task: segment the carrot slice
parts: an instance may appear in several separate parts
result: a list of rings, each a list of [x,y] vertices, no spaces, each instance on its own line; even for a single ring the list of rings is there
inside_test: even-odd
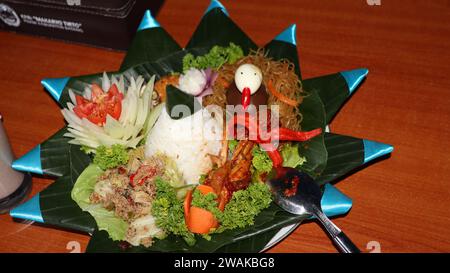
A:
[[[219,76],[220,77],[217,77],[216,81],[220,84],[226,89],[230,86],[230,82],[228,81],[224,78]]]
[[[190,215],[190,210],[192,199],[192,190],[189,190],[186,194],[186,196],[184,202],[184,213],[186,225],[188,223],[189,213]]]
[[[289,98],[277,91],[273,86],[272,80],[269,80],[268,85],[268,89],[270,92],[271,93],[281,101],[291,106],[296,107],[298,104],[299,103],[295,100]]]
[[[217,227],[219,225],[213,214],[209,211],[204,209],[193,206],[191,206],[192,198],[193,191],[191,190],[187,192],[184,202],[184,207],[185,221],[188,228],[192,233],[207,234],[213,228]],[[196,188],[204,195],[214,191],[212,187],[205,185],[200,185]]]
[[[209,233],[211,229],[217,227],[218,223],[214,216],[210,211],[200,208],[192,206],[190,210],[187,222],[187,226],[190,231],[194,233],[205,234]]]
[[[195,188],[197,189],[204,195],[205,195],[212,192],[213,193],[214,193],[214,189],[210,186],[205,185],[201,184],[202,185],[199,185]]]

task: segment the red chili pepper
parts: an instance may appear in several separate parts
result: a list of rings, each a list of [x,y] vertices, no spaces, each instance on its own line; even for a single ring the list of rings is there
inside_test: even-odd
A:
[[[146,179],[152,177],[150,175],[148,176],[146,176],[140,179],[137,184],[140,185],[142,185],[145,181]]]
[[[147,179],[152,177],[156,175],[157,171],[156,169],[149,166],[143,165],[141,165],[136,171],[136,172],[131,175],[130,174],[129,181],[130,185],[134,187],[137,185],[142,185],[145,181]],[[135,179],[135,176],[139,173],[143,173],[141,172],[145,172],[145,176],[140,179],[136,183]]]
[[[144,177],[140,179],[139,180],[137,183],[134,181],[134,179],[136,175],[136,173],[135,173],[131,175],[129,179],[130,179],[130,183],[132,187],[135,187],[137,185],[142,185],[145,181],[148,178],[153,176],[151,175],[149,175]]]
[[[318,128],[313,130],[304,132],[291,130],[287,128],[276,128],[270,132],[271,138],[273,140],[296,141],[306,141],[322,133],[322,129]],[[247,113],[244,117],[241,113],[240,115],[235,115],[233,119],[229,123],[229,127],[228,125],[229,133],[233,131],[235,125],[239,125],[245,127],[250,131],[250,129],[257,130],[257,137],[256,142],[262,142],[260,129],[257,123],[255,118],[251,118]]]
[[[298,131],[291,130],[286,128],[275,128],[271,133],[272,138],[287,141],[306,141],[322,133],[322,129],[320,128],[309,131],[302,132]]]
[[[129,182],[133,188],[134,186],[135,188],[135,184],[134,179],[136,175],[136,173],[132,174],[129,178]]]
[[[256,118],[250,117],[248,113],[241,114],[235,115],[228,125],[229,132],[234,132],[234,125],[239,125],[244,127],[249,130],[249,134],[252,135],[254,132],[251,130],[256,130],[257,134],[256,139],[251,139],[260,144],[263,149],[267,152],[273,163],[273,167],[278,167],[282,165],[283,161],[281,154],[277,150],[270,141],[272,140],[295,141],[306,141],[322,133],[322,129],[318,128],[310,131],[303,132],[291,130],[287,128],[276,128],[270,132],[270,139],[265,141],[261,140],[261,133]]]
[[[267,151],[268,155],[271,159],[273,164],[273,168],[274,166],[275,168],[281,166],[283,162],[283,159],[281,155],[278,150],[273,150],[275,151]]]
[[[236,133],[236,132],[233,128],[237,125],[239,125],[247,129],[249,134],[249,139],[255,141],[259,143],[261,141],[260,136],[259,127],[257,122],[255,118],[251,117],[249,113],[245,113],[243,114],[238,114],[233,117],[234,118],[229,121],[228,128],[228,132],[234,132],[235,134],[231,137],[235,137]]]
[[[283,159],[281,155],[277,149],[276,149],[272,143],[261,143],[260,145],[262,149],[266,151],[268,155],[271,159],[274,167],[276,168],[282,165],[283,161]]]

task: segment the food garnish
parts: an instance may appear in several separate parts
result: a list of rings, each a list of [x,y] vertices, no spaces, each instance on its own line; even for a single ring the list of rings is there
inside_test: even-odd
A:
[[[191,68],[204,69],[210,68],[215,69],[219,69],[223,65],[227,63],[232,64],[238,60],[243,57],[243,50],[238,46],[231,42],[228,47],[215,46],[206,54],[202,56],[195,56],[190,53],[186,54],[183,59],[183,71],[185,72]]]
[[[140,76],[136,78],[132,77],[125,93],[124,80],[122,76],[118,81],[113,75],[110,79],[105,73],[103,77],[103,90],[110,90],[106,93],[95,83],[85,90],[84,96],[76,95],[71,91],[69,91],[70,97],[72,102],[67,103],[67,107],[62,110],[65,119],[68,123],[68,132],[65,136],[72,138],[69,143],[83,146],[85,151],[94,152],[100,146],[110,146],[116,144],[122,145],[128,148],[135,148],[145,136],[147,132],[143,130],[152,111],[151,99],[153,91],[154,76],[146,85],[144,78]]]
[[[115,144],[110,147],[103,146],[99,146],[96,151],[93,161],[96,164],[103,170],[110,169],[114,168],[120,165],[123,165],[127,163],[129,158],[128,156],[128,152],[124,146],[119,144]]]
[[[186,93],[192,95],[196,97],[201,97],[209,95],[213,93],[212,87],[217,77],[217,73],[210,68],[203,70],[199,70],[195,68],[191,68],[184,73],[184,74],[180,76],[179,81],[179,88]]]
[[[271,80],[269,80],[267,85],[268,89],[272,95],[273,95],[281,101],[286,104],[295,107],[297,107],[299,103],[297,100],[291,99],[289,98],[277,91],[273,85],[273,81]]]

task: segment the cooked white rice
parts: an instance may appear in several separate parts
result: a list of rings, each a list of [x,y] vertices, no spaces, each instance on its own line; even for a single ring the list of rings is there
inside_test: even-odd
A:
[[[159,152],[165,154],[173,159],[176,163],[178,168],[182,174],[184,179],[187,184],[197,184],[201,175],[209,172],[212,168],[212,162],[209,154],[214,155],[218,155],[222,146],[222,121],[218,118],[214,119],[211,115],[209,111],[205,108],[188,117],[178,120],[171,119],[164,106],[160,116],[148,135],[146,143],[146,156],[151,156]],[[220,118],[220,115],[215,116]]]

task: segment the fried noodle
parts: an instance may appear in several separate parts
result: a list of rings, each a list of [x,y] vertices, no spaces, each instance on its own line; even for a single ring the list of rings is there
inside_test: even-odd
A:
[[[267,87],[269,81],[272,81],[274,88],[280,93],[290,99],[297,101],[297,107],[289,105],[281,101],[267,90],[269,96],[268,103],[269,107],[272,105],[279,105],[280,125],[293,130],[301,130],[300,125],[302,118],[298,105],[301,103],[304,96],[300,79],[295,72],[295,65],[287,60],[276,61],[268,57],[261,48],[256,51],[251,51],[249,55],[232,64],[224,64],[218,71],[218,77],[213,87],[213,94],[203,98],[203,106],[212,105],[217,105],[225,109],[226,105],[226,90],[234,79],[235,72],[240,65],[248,63],[255,65],[260,68],[263,76],[263,84]]]

